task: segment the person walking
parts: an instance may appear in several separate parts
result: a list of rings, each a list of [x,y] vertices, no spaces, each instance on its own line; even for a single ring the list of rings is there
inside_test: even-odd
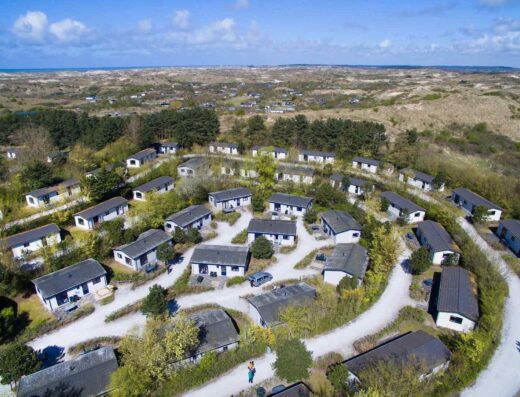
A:
[[[252,384],[253,382],[254,374],[253,369],[249,369],[248,372],[248,382]]]

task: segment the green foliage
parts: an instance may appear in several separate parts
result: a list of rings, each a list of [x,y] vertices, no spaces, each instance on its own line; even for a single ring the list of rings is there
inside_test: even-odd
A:
[[[115,194],[119,190],[122,183],[123,183],[123,179],[121,175],[115,171],[109,171],[103,168],[98,174],[84,179],[82,182],[83,191],[94,201],[101,201],[109,198]]]
[[[177,191],[173,190],[162,194],[150,193],[147,194],[147,200],[143,202],[134,202],[130,211],[130,215],[135,216],[138,220],[138,226],[140,230],[146,230],[150,228],[158,228],[162,226],[166,217],[173,213],[177,212],[186,207],[186,203],[179,195]]]
[[[163,243],[158,247],[157,252],[157,258],[161,261],[165,263],[175,258],[175,251],[172,245],[167,243]]]
[[[24,166],[21,172],[21,176],[23,183],[27,190],[32,190],[52,185],[54,181],[54,178],[52,170],[48,165],[38,160],[35,160]]]
[[[358,278],[355,276],[352,277],[346,276],[342,278],[337,286],[337,291],[341,293],[344,290],[353,290],[357,288],[358,286]]]
[[[333,168],[332,164],[325,164],[322,171],[322,175],[327,178],[331,176],[333,172]]]
[[[258,191],[265,196],[268,196],[271,192],[275,182],[274,178],[276,171],[276,165],[275,161],[271,155],[267,153],[262,152],[257,157],[255,163],[255,169],[258,175],[257,180],[259,183],[257,187]]]
[[[263,195],[259,194],[260,193],[256,193],[252,195],[252,199],[251,200],[253,211],[258,212],[263,212],[265,208],[265,201]]]
[[[415,144],[417,141],[419,136],[417,130],[415,129],[410,129],[405,132],[406,134],[406,139],[408,144],[411,145]]]
[[[327,377],[336,391],[345,391],[347,387],[347,383],[349,378],[349,374],[348,370],[346,366],[342,364],[338,364],[333,366],[331,370],[328,372]]]
[[[423,273],[430,268],[432,263],[429,252],[426,247],[421,247],[416,251],[412,253],[410,260],[410,267],[412,274],[418,275]]]
[[[480,224],[485,222],[487,218],[488,213],[488,209],[486,207],[482,206],[476,206],[473,211],[472,214],[472,221],[475,223]]]
[[[252,244],[251,249],[252,256],[257,259],[267,259],[271,258],[274,252],[271,242],[264,237],[259,235]]]
[[[308,351],[304,343],[298,339],[291,339],[282,343],[276,347],[276,352],[277,358],[273,365],[276,376],[291,382],[301,379],[307,378],[309,374],[309,369],[313,363],[311,352]]]
[[[172,236],[174,243],[179,244],[183,244],[187,242],[187,239],[186,234],[182,228],[176,227]]]
[[[101,230],[105,232],[108,240],[108,244],[112,247],[121,245],[125,242],[124,227],[124,220],[117,217],[116,219],[103,222],[101,225]]]
[[[248,278],[241,276],[236,276],[229,278],[226,282],[226,287],[231,287],[231,286],[240,284],[248,280],[246,279]]]
[[[306,211],[304,217],[304,221],[310,224],[315,223],[317,220],[317,213],[314,209],[310,209]]]
[[[245,229],[241,231],[235,236],[233,238],[231,241],[232,244],[245,244],[247,241],[248,234],[247,229]]]
[[[331,184],[327,182],[322,182],[318,187],[315,194],[315,198],[316,204],[320,205],[324,207],[331,208],[338,205],[346,203],[346,199],[345,195],[340,191],[334,189]]]
[[[16,315],[13,307],[4,307],[0,312],[0,344],[10,339],[14,335],[16,322]]]
[[[28,375],[40,369],[41,364],[35,351],[31,347],[18,343],[14,343],[8,345],[0,351],[0,376],[2,384],[13,384],[17,385],[20,378],[24,375]]]
[[[387,198],[382,197],[380,201],[380,211],[385,212],[388,210],[390,203]]]
[[[186,234],[186,238],[187,242],[194,244],[198,244],[198,243],[202,242],[202,237],[198,229],[196,228],[190,228]]]
[[[148,316],[155,316],[164,315],[168,311],[168,307],[166,297],[166,290],[159,285],[155,284],[149,288],[149,293],[143,300],[141,306],[141,312]]]
[[[264,121],[262,117],[258,115],[254,115],[247,120],[247,126],[246,133],[248,137],[254,137],[256,136],[265,130],[265,128]]]

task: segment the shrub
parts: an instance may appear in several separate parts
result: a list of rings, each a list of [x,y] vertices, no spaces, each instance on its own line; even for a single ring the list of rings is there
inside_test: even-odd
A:
[[[472,214],[472,221],[477,224],[481,224],[482,223],[486,220],[488,212],[487,208],[483,206],[476,206]]]
[[[158,316],[166,313],[168,309],[166,297],[166,290],[159,285],[155,284],[149,288],[149,293],[143,300],[141,307],[141,312],[147,316]]]
[[[175,228],[174,232],[172,236],[173,240],[175,244],[183,244],[187,242],[186,233],[180,228]]]
[[[186,238],[187,242],[194,244],[198,244],[198,243],[202,242],[202,237],[198,229],[194,228],[190,228],[187,234],[186,233]]]
[[[352,277],[346,276],[342,278],[337,286],[337,291],[340,292],[344,290],[352,290],[357,288],[358,286],[358,278],[355,276]]]
[[[161,261],[165,263],[175,258],[175,251],[172,245],[167,243],[163,243],[158,247],[157,252],[157,258]]]
[[[247,240],[248,234],[247,229],[244,229],[235,236],[231,241],[232,244],[245,244]]]
[[[336,391],[342,391],[346,390],[349,377],[349,373],[347,367],[342,364],[337,364],[331,369],[327,375],[327,377]]]
[[[273,365],[276,375],[277,376],[290,382],[307,378],[309,374],[309,369],[313,363],[311,352],[308,351],[304,343],[298,339],[290,339],[280,344],[276,349],[277,358]]]
[[[138,301],[131,304],[125,306],[111,313],[105,317],[105,322],[110,322],[129,314],[137,312],[141,307],[142,301]]]
[[[264,199],[261,195],[257,194],[256,194],[252,196],[251,202],[253,210],[253,211],[258,212],[263,212],[265,208],[265,204]]]
[[[260,237],[256,238],[252,245],[251,250],[252,256],[257,259],[267,259],[271,258],[274,252],[271,242],[261,235]]]
[[[247,279],[246,277],[242,276],[234,276],[236,277],[229,278],[226,283],[226,287],[230,287],[234,285],[240,284],[246,281]]]
[[[304,218],[305,222],[310,223],[315,223],[317,220],[317,213],[314,209],[311,209],[307,210],[304,216]]]
[[[385,212],[388,210],[390,204],[388,200],[387,199],[383,197],[380,202],[380,211]]]
[[[410,267],[412,274],[418,275],[423,273],[428,270],[432,263],[428,250],[423,246],[416,251],[412,253],[410,260]]]

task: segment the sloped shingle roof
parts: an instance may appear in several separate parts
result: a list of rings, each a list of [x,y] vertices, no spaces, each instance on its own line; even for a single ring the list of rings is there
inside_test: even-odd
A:
[[[315,156],[330,157],[335,157],[335,153],[331,152],[322,151],[310,150],[302,150],[301,149],[300,154],[305,155]]]
[[[457,188],[453,190],[453,193],[461,197],[468,202],[476,206],[483,206],[489,209],[495,209],[502,210],[502,208],[494,203],[475,193],[468,189],[464,188]]]
[[[501,220],[500,223],[501,224],[516,238],[520,240],[520,221],[515,219],[509,219],[505,220]]]
[[[368,164],[374,166],[379,166],[380,162],[380,161],[373,159],[363,157],[359,156],[357,156],[353,158],[353,161],[356,162]]]
[[[324,267],[324,271],[342,271],[356,277],[361,280],[364,278],[368,263],[368,253],[365,248],[358,244],[350,244],[338,244],[335,246],[331,255],[327,257],[326,262]]]
[[[321,217],[329,226],[336,234],[344,232],[350,230],[362,230],[361,226],[352,216],[347,213],[343,211],[334,210],[330,210],[323,213]]]
[[[249,259],[249,247],[202,244],[195,249],[190,260],[190,263],[232,266],[247,266]]]
[[[79,216],[85,219],[88,219],[106,212],[114,208],[121,206],[126,206],[129,202],[124,198],[119,196],[110,199],[94,206],[88,208],[73,215],[75,216]]]
[[[296,222],[284,220],[277,220],[251,219],[248,228],[248,233],[273,234],[292,235],[296,235]]]
[[[206,159],[202,157],[194,157],[184,162],[178,166],[179,168],[184,167],[195,169],[197,169],[205,166],[206,164]]]
[[[269,202],[282,204],[286,205],[306,208],[312,203],[313,199],[308,197],[292,195],[281,193],[273,193],[269,199]]]
[[[62,189],[66,189],[68,187],[76,186],[80,184],[80,183],[77,179],[73,178],[64,181],[56,185],[48,187],[37,189],[30,192],[26,193],[26,195],[36,197],[40,197],[51,193],[58,192]]]
[[[303,382],[299,382],[285,388],[284,390],[278,392],[272,393],[267,395],[267,397],[310,397],[312,392]]]
[[[208,193],[210,194],[208,195],[213,197],[215,202],[218,203],[224,201],[240,198],[244,197],[251,196],[251,191],[246,188],[238,187],[240,188],[236,188],[225,190]]]
[[[232,344],[239,340],[239,335],[230,317],[222,310],[219,309],[202,312],[188,317],[188,319],[194,321],[199,328],[199,344],[192,354],[200,354]]]
[[[439,223],[429,220],[418,223],[418,228],[421,236],[425,237],[427,243],[431,248],[434,252],[445,251],[452,251],[456,248],[453,241],[451,237],[445,229]]]
[[[476,322],[479,317],[479,310],[477,298],[474,293],[470,280],[470,273],[465,269],[459,266],[452,266],[450,267],[444,267],[441,276],[439,291],[439,295],[437,303],[437,310],[440,312],[446,312],[457,313]]]
[[[192,223],[197,220],[202,218],[212,213],[209,209],[202,205],[192,205],[170,216],[165,220],[173,222],[181,227],[184,227]]]
[[[147,149],[142,150],[128,157],[127,159],[130,159],[141,160],[152,154],[156,154],[156,153],[155,149],[151,148],[147,148]]]
[[[414,178],[431,184],[434,181],[435,177],[425,173],[411,169],[402,169],[399,173],[403,174],[408,171],[411,172]]]
[[[23,244],[27,242],[35,241],[47,236],[58,233],[60,232],[60,228],[55,224],[49,224],[44,226],[43,226],[23,232],[13,235],[8,237],[3,240],[6,244],[8,248],[12,248]]]
[[[151,229],[142,233],[141,233],[135,241],[115,248],[113,249],[123,252],[127,256],[133,259],[135,259],[144,254],[150,251],[167,242],[172,240],[172,237],[167,233],[162,230],[156,229]]]
[[[422,211],[425,212],[425,209],[419,206],[413,202],[401,196],[394,192],[388,191],[384,191],[386,192],[381,193],[381,197],[385,198],[392,204],[396,207],[402,210],[406,209],[411,213],[418,211]]]
[[[145,193],[174,182],[173,178],[169,176],[161,176],[139,186],[132,190]]]

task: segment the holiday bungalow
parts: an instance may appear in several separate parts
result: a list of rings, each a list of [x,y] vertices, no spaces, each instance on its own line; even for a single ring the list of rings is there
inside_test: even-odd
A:
[[[476,289],[471,280],[470,273],[465,269],[459,266],[444,267],[441,276],[438,296],[436,304],[436,325],[461,332],[467,332],[473,330],[479,318],[479,312],[478,301],[475,293]]]
[[[335,173],[331,175],[329,181],[332,187],[336,189],[340,189],[343,188],[343,182],[344,176],[341,174]]]
[[[342,243],[356,243],[360,241],[362,226],[350,215],[344,211],[334,210],[325,211],[321,216],[321,225],[323,232],[333,239],[335,244]]]
[[[37,189],[26,194],[25,195],[26,201],[29,207],[38,208],[55,202],[62,201],[81,192],[80,183],[77,179],[72,178],[64,181],[54,186]]]
[[[190,260],[192,275],[206,275],[227,277],[244,276],[248,267],[251,255],[248,247],[201,244],[195,249]]]
[[[307,184],[312,184],[314,180],[315,170],[314,168],[303,167],[283,166],[279,166],[276,171],[275,178],[276,181],[282,181]]]
[[[441,192],[444,191],[444,182],[437,188],[435,188],[435,177],[428,174],[422,172],[409,169],[402,169],[399,174],[399,180],[419,189],[426,191],[431,191],[436,190]]]
[[[231,189],[214,192],[209,193],[208,198],[209,203],[215,208],[221,210],[225,209],[236,208],[246,206],[251,204],[251,197],[252,195],[250,190],[246,188],[234,188]]]
[[[380,167],[381,163],[380,161],[373,159],[358,156],[353,159],[352,165],[354,169],[361,169],[361,170],[373,173],[377,173],[379,167]]]
[[[68,303],[88,295],[101,289],[107,286],[106,270],[101,266],[99,262],[93,259],[88,259],[36,279],[32,281],[35,287],[38,296],[47,309],[52,311]]]
[[[73,359],[58,363],[26,376],[22,376],[18,385],[16,393],[17,397],[55,396],[74,397],[107,396],[111,389],[110,382],[111,375],[117,370],[118,366],[116,355],[113,348],[109,346],[105,346],[79,355]]]
[[[518,256],[520,256],[520,221],[515,219],[509,219],[505,220],[501,220],[496,233],[505,244]]]
[[[255,145],[252,149],[252,156],[255,157],[261,154],[269,154],[275,159],[281,160],[285,160],[287,158],[288,154],[287,150],[283,148],[277,147],[267,146],[269,147],[261,147],[257,145]]]
[[[430,255],[433,264],[441,265],[450,258],[455,258],[451,264],[457,264],[459,259],[459,250],[448,233],[443,226],[436,222],[429,220],[427,220],[419,223],[416,232],[417,237],[423,247],[426,247]]]
[[[298,215],[305,215],[306,211],[310,209],[312,206],[313,199],[308,197],[299,196],[286,194],[282,193],[273,193],[269,199],[269,210],[280,214],[300,216]]]
[[[379,345],[365,352],[351,358],[343,362],[349,372],[349,378],[351,382],[356,383],[362,382],[360,378],[363,371],[380,363],[389,363],[389,365],[411,365],[418,366],[421,370],[418,376],[421,380],[447,368],[451,357],[451,353],[447,347],[437,338],[423,331],[413,331],[401,335]]]
[[[14,258],[21,258],[28,254],[39,250],[44,247],[54,245],[62,241],[60,228],[55,224],[50,224],[23,232],[7,237],[2,240],[2,248],[11,249]]]
[[[336,244],[331,255],[327,257],[324,268],[322,272],[325,282],[332,284],[337,286],[344,277],[355,278],[358,280],[358,286],[364,278],[368,265],[369,259],[367,250],[359,244]]]
[[[349,183],[348,187],[345,187],[345,189],[349,194],[358,195],[356,196],[363,195],[370,187],[370,185],[368,181],[361,179],[353,177],[348,177]]]
[[[145,266],[149,264],[156,264],[158,259],[157,254],[158,247],[164,244],[172,245],[172,237],[167,233],[162,230],[156,229],[150,229],[140,234],[137,239],[133,242],[117,247],[113,249],[114,259],[120,263],[131,268],[136,271],[140,271]]]
[[[126,164],[127,168],[138,168],[149,162],[153,161],[157,155],[156,150],[152,148],[148,148],[138,152],[131,156],[126,159]]]
[[[169,176],[161,176],[151,181],[141,185],[132,190],[134,200],[145,201],[147,193],[152,192],[152,191],[160,194],[165,193],[169,191],[174,189],[174,179]]]
[[[92,230],[99,224],[105,221],[112,220],[122,215],[128,211],[128,201],[122,197],[115,197],[106,201],[74,214],[75,223],[77,227],[87,230]]]
[[[164,226],[165,230],[170,233],[174,233],[176,228],[180,228],[184,231],[187,231],[192,228],[201,229],[211,223],[212,217],[212,211],[204,206],[202,205],[192,205],[166,218]]]
[[[466,188],[457,188],[452,191],[451,199],[456,205],[464,209],[468,214],[472,215],[477,207],[484,207],[487,211],[485,218],[488,221],[499,221],[503,210],[501,207]]]
[[[278,325],[282,322],[280,318],[280,312],[290,306],[303,305],[307,304],[316,297],[316,289],[303,282],[302,283],[286,286],[282,288],[278,288],[266,293],[246,298],[249,303],[249,313],[254,322],[265,328]]]
[[[158,148],[159,154],[175,154],[180,150],[180,146],[178,143],[174,142],[163,142],[161,143],[160,143]]]
[[[298,161],[303,162],[328,163],[327,164],[335,162],[335,154],[331,152],[318,151],[308,150],[301,150],[298,156]]]
[[[295,244],[297,236],[296,231],[296,222],[284,220],[251,219],[247,230],[248,232],[248,243],[250,244],[254,242],[258,237],[262,236],[274,244],[284,246],[291,246]]]
[[[415,223],[423,221],[426,213],[426,210],[413,202],[399,195],[394,192],[388,191],[384,191],[381,195],[382,200],[387,200],[388,206],[387,212],[390,218],[400,218],[404,219],[406,223]]]
[[[209,152],[213,154],[239,155],[238,149],[238,145],[233,143],[218,142],[214,142],[209,144]]]
[[[187,178],[204,175],[208,173],[209,167],[205,158],[203,157],[194,157],[184,162],[177,167],[177,171],[179,176]]]
[[[21,148],[13,147],[8,147],[6,153],[7,159],[12,160],[20,158],[21,152],[22,152]]]

